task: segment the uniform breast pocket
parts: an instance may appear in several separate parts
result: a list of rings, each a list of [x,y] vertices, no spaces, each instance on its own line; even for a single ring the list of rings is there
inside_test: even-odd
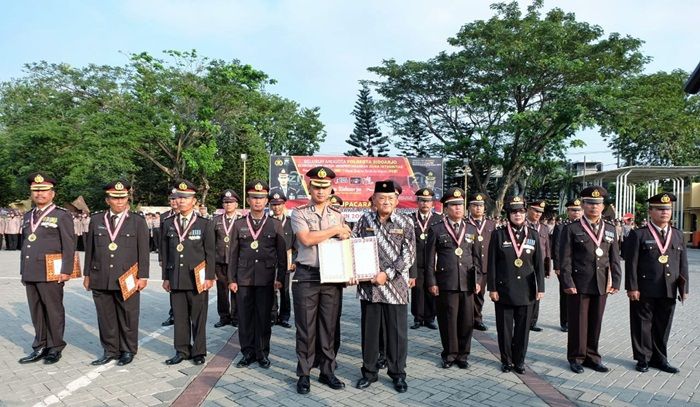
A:
[[[96,246],[101,247],[106,245],[107,244],[106,239],[107,241],[107,237],[106,233],[101,232],[97,232],[95,236]]]
[[[439,235],[437,240],[439,246],[444,248],[448,248],[452,246],[452,240],[450,236],[446,234],[443,234]]]
[[[574,237],[574,243],[580,246],[582,246],[586,245],[587,242],[588,244],[588,239],[585,234],[575,234]]]

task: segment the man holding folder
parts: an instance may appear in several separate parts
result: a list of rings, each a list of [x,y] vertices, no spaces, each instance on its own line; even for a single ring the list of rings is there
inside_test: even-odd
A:
[[[139,292],[146,287],[149,274],[149,232],[145,219],[140,215],[129,211],[129,201],[130,185],[127,181],[118,180],[105,185],[106,200],[109,210],[95,213],[91,218],[85,245],[84,279],[83,284],[86,290],[91,290],[96,309],[101,344],[104,350],[103,356],[92,362],[91,365],[103,365],[117,358],[120,366],[131,363],[137,351],[140,304]],[[129,287],[124,291],[120,285],[120,277],[131,270],[134,265],[137,269],[136,276],[130,276]],[[135,288],[135,292],[125,299],[124,294],[129,288]]]
[[[73,261],[76,244],[72,217],[65,209],[57,207],[53,202],[55,195],[54,187],[57,182],[43,173],[34,173],[28,177],[31,193],[31,198],[35,207],[24,215],[22,226],[23,240],[21,254],[20,271],[22,283],[25,287],[32,321],[36,334],[32,345],[33,351],[27,356],[18,361],[23,364],[34,362],[44,358],[44,364],[52,364],[59,361],[66,344],[63,340],[65,325],[65,312],[63,304],[63,290],[64,282],[70,279],[73,269]],[[47,254],[60,254],[63,260],[61,269],[56,281],[48,281],[46,258]]]

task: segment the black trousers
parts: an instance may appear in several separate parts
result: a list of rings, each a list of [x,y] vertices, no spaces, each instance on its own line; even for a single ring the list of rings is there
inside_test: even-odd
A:
[[[283,281],[283,287],[279,290],[274,290],[274,300],[271,318],[276,322],[283,321],[287,322],[290,318],[291,314],[291,305],[290,282],[290,273],[286,272]],[[279,298],[277,297],[279,292]]]
[[[530,326],[532,327],[536,326],[538,319],[539,313],[540,301],[536,299],[532,307],[532,316],[530,322]]]
[[[6,250],[20,250],[20,235],[18,234],[5,234],[6,242]]]
[[[171,290],[170,295],[174,320],[174,346],[176,351],[186,357],[206,356],[206,327],[208,307],[208,290],[198,294],[195,290]]]
[[[499,302],[495,302],[496,325],[498,338],[498,342],[502,363],[519,365],[524,363],[526,353],[529,339],[529,330],[532,307],[528,305],[519,306],[502,304]]]
[[[52,352],[60,352],[65,348],[66,344],[63,339],[65,327],[65,312],[63,304],[63,295],[64,283],[50,282],[26,282],[25,286],[30,313],[33,325],[35,329],[35,337],[32,347],[35,350],[45,348]]]
[[[667,345],[675,309],[675,298],[648,298],[640,297],[639,301],[630,301],[630,317],[631,339],[634,359],[640,362],[649,362],[662,364],[667,363]]]
[[[228,264],[217,263],[215,266],[217,295],[217,311],[219,316],[219,320],[225,322],[238,322],[236,295],[228,289],[227,272]]]
[[[140,293],[136,291],[127,301],[123,300],[121,292],[114,290],[92,290],[93,299],[95,304],[101,344],[106,355],[117,357],[123,352],[137,353],[138,343],[138,333],[140,306]]]
[[[340,305],[342,298],[342,285],[336,284],[320,284],[320,282],[296,282],[292,286],[296,331],[296,351],[298,359],[297,370],[297,376],[308,376],[315,360],[318,359],[318,367],[323,375],[333,375],[336,367],[334,346]],[[316,355],[317,341],[321,353]]]
[[[239,320],[238,335],[241,348],[241,352],[245,358],[259,360],[269,355],[270,349],[271,327],[270,312],[273,300],[273,287],[269,285],[264,286],[239,286],[236,300],[239,311]]]
[[[567,297],[569,295],[565,293],[560,278],[559,279],[559,312],[560,326],[568,326],[568,301]]]
[[[429,293],[424,284],[417,285],[411,288],[411,313],[414,318],[414,322],[434,322],[436,313],[435,297]]]
[[[457,360],[463,361],[467,360],[470,352],[473,329],[474,303],[472,292],[451,291],[441,290],[437,298],[437,316],[439,329],[443,350],[441,354],[442,359],[448,362],[453,362]]]
[[[371,379],[376,379],[378,375],[377,362],[380,349],[379,339],[381,334],[380,330],[383,330],[386,337],[385,348],[388,371],[388,375],[393,379],[406,377],[405,371],[408,345],[407,336],[407,305],[379,303],[374,303],[362,300],[361,305],[361,330],[363,365],[361,370],[364,377]]]
[[[568,318],[569,324],[567,350],[567,357],[569,362],[583,363],[585,361],[589,361],[595,363],[601,363],[601,356],[598,349],[603,315],[607,298],[607,295],[572,294],[574,295],[568,295]]]

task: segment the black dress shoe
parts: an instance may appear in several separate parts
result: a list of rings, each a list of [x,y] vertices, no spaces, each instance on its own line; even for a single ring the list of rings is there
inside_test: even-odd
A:
[[[674,374],[679,373],[680,370],[677,368],[672,366],[666,362],[664,363],[649,363],[649,366],[653,367],[664,372]]]
[[[132,362],[134,357],[134,354],[130,352],[122,352],[122,353],[117,364],[119,366],[123,366],[128,364]]]
[[[534,325],[530,327],[530,331],[539,332],[541,332],[543,329],[535,325]]]
[[[395,390],[400,393],[405,393],[407,390],[407,384],[404,378],[395,378],[393,381]]]
[[[428,321],[430,322],[425,322],[424,325],[425,326],[430,329],[433,330],[439,329],[438,328],[434,321]]]
[[[205,356],[199,355],[200,356],[195,356],[193,359],[193,364],[196,365],[201,365],[205,363]]]
[[[278,324],[284,328],[291,328],[291,324],[287,321],[279,321]]]
[[[457,360],[454,363],[461,369],[466,369],[469,367],[469,363],[467,361]]]
[[[442,362],[442,368],[444,369],[448,369],[452,367],[453,363],[443,359]]]
[[[340,380],[334,375],[327,376],[322,374],[320,375],[319,376],[319,382],[326,385],[330,388],[336,390],[344,389],[345,387],[345,383]]]
[[[309,376],[300,376],[297,383],[297,393],[302,394],[308,394],[310,390],[310,385]]]
[[[574,362],[570,362],[570,369],[575,373],[579,374],[584,372],[584,370],[580,363]]]
[[[258,360],[258,362],[259,366],[266,369],[270,367],[271,366],[271,362],[270,361],[267,357],[264,357]]]
[[[568,332],[568,325],[566,324],[560,326],[560,330],[563,332]]]
[[[175,353],[177,354],[173,357],[165,361],[166,365],[173,365],[181,363],[183,360],[187,359],[185,356],[179,353]]]
[[[501,367],[502,372],[507,373],[511,372],[512,370],[512,365],[504,363],[503,363]]]
[[[38,349],[33,351],[28,355],[22,358],[17,361],[21,364],[23,364],[32,363],[42,359],[47,355],[47,350],[44,348],[40,349]]]
[[[419,329],[422,325],[423,324],[419,321],[415,321],[410,327],[410,329]]]
[[[234,327],[238,327],[238,323],[237,321],[233,321],[232,323],[231,321],[231,325]]]
[[[609,368],[599,363],[591,362],[593,361],[584,361],[582,365],[582,366],[587,367],[597,372],[608,372]]]
[[[363,378],[359,379],[356,385],[356,388],[361,389],[365,389],[369,387],[371,383],[377,382],[377,378],[371,379],[365,377],[361,377]]]
[[[251,358],[243,357],[236,365],[237,368],[240,368],[249,366],[253,361],[253,359]]]
[[[377,369],[386,369],[387,367],[387,361],[385,357],[380,357],[382,358],[379,358],[376,365]]]
[[[514,366],[513,369],[517,374],[525,374],[525,366],[522,364],[518,364]]]
[[[635,367],[636,370],[640,372],[644,373],[649,371],[649,364],[646,362],[638,362]]]
[[[174,324],[174,318],[172,317],[168,317],[165,321],[160,324],[163,326],[169,326]]]
[[[214,324],[215,329],[216,328],[219,328],[230,324],[230,321],[227,321],[221,320]]]
[[[100,358],[91,362],[91,365],[96,366],[103,365],[108,363],[113,360],[118,359],[114,356],[105,354]]]
[[[49,352],[44,358],[44,364],[53,364],[57,362],[61,359],[61,352]]]
[[[479,322],[474,324],[474,329],[481,331],[487,331],[488,329],[488,328],[483,322]]]

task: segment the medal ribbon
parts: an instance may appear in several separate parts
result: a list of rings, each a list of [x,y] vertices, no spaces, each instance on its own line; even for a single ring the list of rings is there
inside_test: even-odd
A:
[[[226,236],[230,236],[231,231],[234,223],[235,222],[235,218],[232,217],[231,221],[228,227],[227,228],[226,221],[226,216],[224,213],[222,221]]]
[[[264,216],[261,224],[259,230],[258,228],[257,234],[254,230],[250,220],[252,218],[250,214],[246,217],[246,221],[250,231],[252,237],[254,241],[257,241],[258,236],[260,235],[265,224],[267,220],[267,215]]]
[[[662,246],[660,238],[657,233],[656,228],[653,224],[649,227],[651,234],[652,234],[661,253],[661,255],[665,255],[665,254],[667,250],[670,245],[671,240],[671,236],[672,234],[670,228],[667,234],[665,244]]]
[[[120,217],[119,221],[115,227],[114,233],[111,229],[111,222],[109,222],[108,216],[109,210],[104,215],[104,220],[107,231],[110,238],[110,242],[114,242],[122,226],[124,221],[128,215],[128,211],[121,216]]]
[[[41,224],[42,220],[57,206],[54,204],[52,204],[44,210],[42,214],[39,218],[35,224],[34,219],[34,215],[30,216],[30,224],[31,234],[35,233],[38,227]],[[34,210],[37,211],[36,207]]]
[[[175,219],[174,224],[176,230],[178,234],[179,242],[182,243],[190,230],[193,224],[195,223],[197,215],[196,213],[193,213],[191,218],[186,228],[182,234],[181,232],[179,224],[179,219]]]
[[[599,249],[603,239],[605,229],[604,224],[601,224],[599,233],[597,239],[593,232],[588,223],[588,220],[584,218],[583,220],[582,218],[581,224],[583,228],[596,245],[597,249],[598,247]],[[604,222],[601,219],[600,222]]]
[[[525,235],[522,244],[518,245],[517,241],[513,232],[510,222],[507,223],[507,228],[511,242],[517,258],[520,259],[521,256],[524,249],[524,246],[528,236],[528,227],[525,225],[523,225]]]
[[[423,234],[426,232],[428,225],[429,222],[431,218],[431,216],[429,215],[426,220],[424,224],[422,223],[420,219],[421,217],[419,213],[417,211],[416,216],[417,222],[418,224],[422,234]]]
[[[470,215],[469,220],[469,222],[473,225],[474,225],[477,230],[478,234],[478,236],[481,236],[486,223],[485,220],[482,220],[481,225],[481,227],[478,227],[473,218]]]
[[[463,227],[459,236],[459,237],[456,236],[451,225],[448,222],[448,218],[444,218],[444,222],[446,226],[446,229],[457,245],[458,249],[460,247],[464,237],[466,233],[466,227]]]

